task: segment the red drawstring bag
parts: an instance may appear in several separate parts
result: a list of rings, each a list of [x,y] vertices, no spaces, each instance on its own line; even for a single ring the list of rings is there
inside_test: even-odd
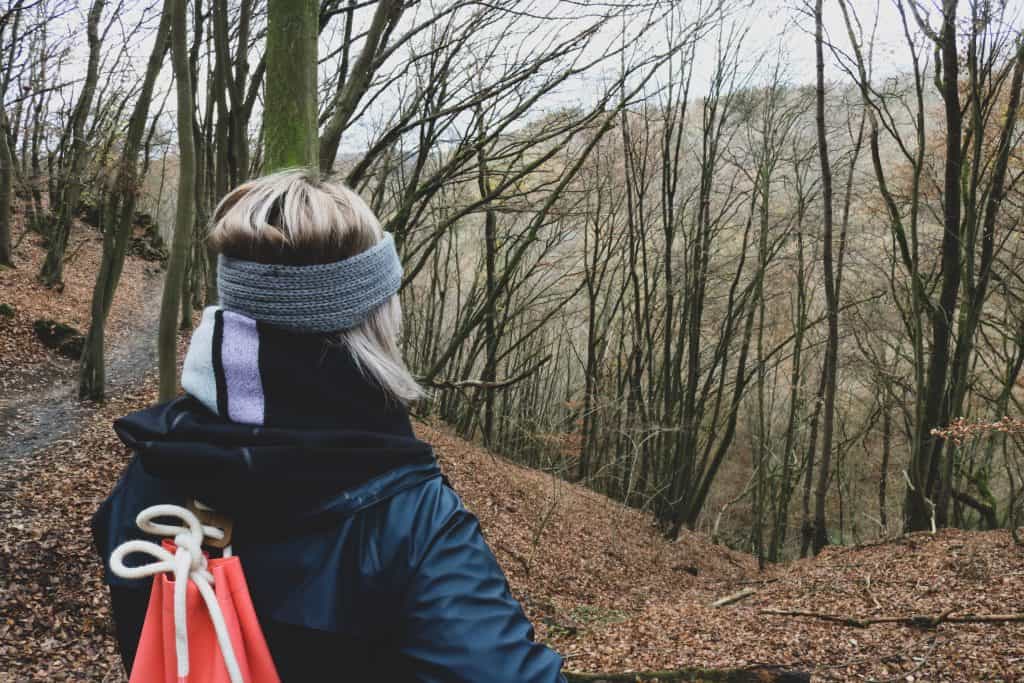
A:
[[[140,540],[126,541],[113,551],[110,561],[112,572],[127,579],[154,576],[149,603],[130,677],[130,683],[280,683],[279,678],[254,610],[239,558],[234,556],[209,559],[201,548],[203,537],[222,538],[224,532],[216,527],[204,526],[192,511],[174,505],[157,505],[143,510],[135,519],[140,529],[155,534],[174,537],[174,543],[164,540],[162,545]],[[123,557],[136,552],[150,554],[156,562],[134,567],[124,566]],[[153,522],[156,517],[176,517],[187,526],[175,526]]]

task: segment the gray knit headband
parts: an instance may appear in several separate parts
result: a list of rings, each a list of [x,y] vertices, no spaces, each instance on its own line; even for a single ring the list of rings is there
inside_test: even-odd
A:
[[[330,332],[354,327],[367,318],[369,314],[400,289],[403,271],[391,233],[385,232],[382,240],[369,249],[346,259],[326,264],[295,266],[266,264],[219,255],[217,280],[221,307],[256,320],[296,332]]]

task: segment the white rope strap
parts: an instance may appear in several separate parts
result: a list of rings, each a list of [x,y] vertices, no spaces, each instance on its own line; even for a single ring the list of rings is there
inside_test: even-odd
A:
[[[244,683],[223,616],[212,587],[214,578],[207,568],[207,561],[201,549],[204,536],[216,539],[223,538],[223,532],[215,527],[202,525],[196,515],[184,508],[176,505],[154,505],[137,514],[136,522],[139,528],[150,534],[173,537],[177,549],[173,555],[160,545],[149,541],[131,540],[121,544],[111,553],[110,564],[112,572],[120,577],[132,579],[172,572],[174,576],[174,605],[175,647],[179,680],[184,680],[189,674],[188,639],[186,620],[186,593],[188,580],[194,582],[207,606],[231,683]],[[156,558],[155,562],[133,567],[125,566],[123,559],[131,553],[144,553]],[[152,520],[159,517],[174,517],[184,522],[185,526],[157,523]]]

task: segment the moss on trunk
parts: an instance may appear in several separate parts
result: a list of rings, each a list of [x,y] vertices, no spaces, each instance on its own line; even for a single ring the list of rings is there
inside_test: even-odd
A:
[[[266,57],[267,68],[266,99],[264,111],[265,151],[265,171],[270,172],[284,168],[301,167],[318,168],[317,83],[317,48],[319,3],[315,0],[269,0]]]

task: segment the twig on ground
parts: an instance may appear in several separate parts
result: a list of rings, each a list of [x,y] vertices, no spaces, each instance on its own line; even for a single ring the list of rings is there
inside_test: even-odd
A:
[[[755,594],[757,591],[752,588],[746,588],[738,592],[721,598],[712,603],[711,607],[716,608],[720,608],[740,601]]]

